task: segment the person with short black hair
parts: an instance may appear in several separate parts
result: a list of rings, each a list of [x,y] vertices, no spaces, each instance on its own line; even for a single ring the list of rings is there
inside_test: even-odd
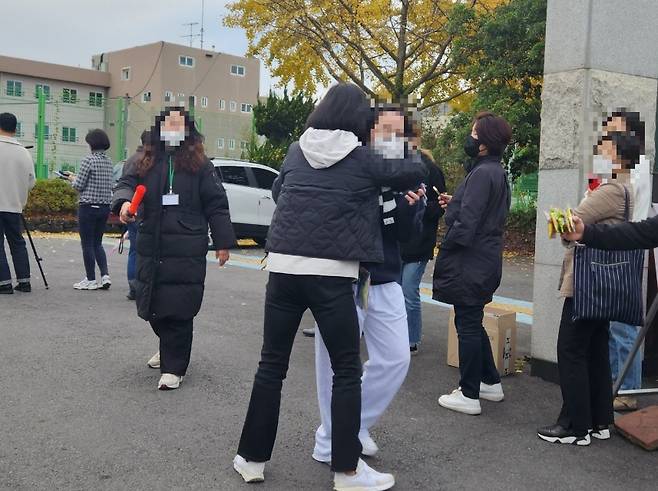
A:
[[[103,236],[110,211],[110,205],[112,198],[113,176],[113,166],[112,162],[105,152],[111,147],[107,134],[101,129],[93,129],[86,135],[85,140],[90,147],[91,153],[81,161],[79,173],[68,175],[73,187],[80,193],[78,214],[79,222],[79,230],[86,276],[83,280],[73,285],[75,290],[86,290],[109,289],[111,285],[106,256],[102,243]],[[95,273],[96,263],[100,269],[101,277],[97,282]]]
[[[14,290],[27,293],[31,291],[29,259],[25,241],[21,233],[22,225],[21,215],[26,204],[29,191],[35,184],[34,166],[30,154],[15,138],[17,123],[15,115],[3,112],[0,116],[0,180],[0,294],[13,294]],[[4,240],[5,236],[9,245],[18,285],[13,289],[11,273],[4,248]]]
[[[129,286],[129,290],[126,299],[133,301],[136,299],[136,294],[134,282],[136,275],[136,269],[137,249],[136,245],[138,228],[136,222],[129,222],[126,225],[130,246],[127,265],[127,278]],[[144,130],[140,137],[140,144],[133,155],[128,158],[123,165],[121,171],[121,178],[129,175],[135,171],[137,163],[143,158],[145,145],[149,144],[151,136],[149,130]]]
[[[503,153],[512,138],[512,131],[506,120],[488,111],[476,115],[471,132],[467,137],[464,148],[466,154],[474,160],[465,165],[468,173],[452,197],[443,193],[439,200],[446,209],[445,220],[448,229],[443,239],[435,266],[433,284],[433,299],[453,305],[459,346],[459,367],[461,377],[459,387],[450,394],[441,396],[438,401],[442,407],[474,416],[481,413],[480,398],[496,402],[502,401],[504,396],[499,374],[495,365],[488,336],[483,326],[484,306],[492,301],[493,295],[500,284],[502,272],[503,233],[511,201],[511,195],[506,172],[501,163]]]
[[[364,491],[390,489],[395,481],[392,475],[376,472],[360,459],[362,448],[359,438],[361,405],[361,362],[359,354],[360,335],[352,283],[359,278],[359,262],[384,262],[384,252],[382,236],[380,198],[382,185],[406,191],[425,179],[425,166],[413,159],[385,159],[365,146],[374,117],[368,98],[356,85],[341,83],[331,88],[307,120],[307,127],[299,141],[291,145],[272,190],[277,206],[267,239],[269,279],[266,292],[263,346],[237,454],[234,459],[234,468],[246,482],[264,481],[265,464],[271,457],[277,433],[282,385],[285,378],[296,332],[304,312],[311,309],[328,352],[334,374],[331,407],[331,466],[334,473],[334,490],[360,489]]]

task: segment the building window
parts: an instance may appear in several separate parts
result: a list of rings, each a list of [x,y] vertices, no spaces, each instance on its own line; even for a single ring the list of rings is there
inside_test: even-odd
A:
[[[121,69],[121,79],[122,81],[126,81],[130,80],[131,72],[131,68],[129,67],[125,67]]]
[[[248,142],[246,141],[242,141],[241,140],[240,145],[241,150],[246,150],[248,147]]]
[[[89,95],[89,105],[93,107],[102,107],[103,105],[103,94],[99,92],[90,92]]]
[[[208,106],[208,98],[204,96],[201,100],[201,105],[203,108],[207,108]]]
[[[49,85],[41,84],[37,84],[35,88],[35,98],[38,98],[38,88],[41,88],[46,100],[50,100],[51,94],[51,89]]]
[[[70,142],[72,143],[77,142],[76,128],[64,127],[62,129],[62,142]]]
[[[171,91],[165,91],[164,97],[164,101],[165,103],[170,102],[172,102],[173,98],[173,95]]]
[[[184,104],[185,102],[185,94],[183,93],[178,93],[177,96],[178,102]]]
[[[218,138],[217,143],[217,148],[219,149],[223,149],[224,147],[224,138]]]
[[[233,75],[240,76],[245,76],[245,67],[241,65],[231,65],[230,73]]]
[[[229,139],[228,146],[230,150],[234,150],[235,148],[235,140],[233,139]]]
[[[196,96],[192,95],[191,97],[190,95],[191,100],[190,105],[191,103],[191,107],[196,107],[197,103],[197,99]]]
[[[152,95],[150,91],[144,91],[142,95],[142,102],[147,103],[145,102],[150,102],[152,99]]]
[[[237,108],[237,105],[235,101],[230,101],[230,110],[231,112],[235,112]]]
[[[6,93],[7,96],[11,96],[20,97],[23,95],[22,88],[22,82],[18,81],[11,80],[7,80]]]
[[[73,104],[77,103],[77,89],[73,89],[65,88],[63,90],[62,101],[65,103],[69,103]]]
[[[49,140],[49,127],[48,125],[44,125],[44,140]],[[37,139],[38,135],[38,126],[39,125],[35,124],[34,135],[35,139]]]
[[[22,130],[22,124],[21,122],[17,122],[16,129],[15,137],[20,138],[24,136]]]
[[[179,55],[179,64],[180,66],[189,67],[194,67],[194,59],[193,57],[181,55],[180,57]]]
[[[226,101],[224,99],[220,99],[222,100],[219,100],[219,110],[223,110],[222,111],[226,109]]]
[[[241,103],[241,112],[244,113],[251,113],[252,111],[252,105],[250,104],[245,103]]]

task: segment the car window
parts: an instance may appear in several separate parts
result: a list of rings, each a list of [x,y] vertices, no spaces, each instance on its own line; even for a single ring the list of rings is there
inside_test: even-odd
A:
[[[220,166],[221,177],[223,182],[229,184],[233,184],[245,186],[249,186],[249,182],[246,170],[244,167],[238,166]]]
[[[277,176],[277,174],[271,171],[263,169],[257,168],[252,168],[257,183],[259,188],[264,189],[271,190],[273,183]]]

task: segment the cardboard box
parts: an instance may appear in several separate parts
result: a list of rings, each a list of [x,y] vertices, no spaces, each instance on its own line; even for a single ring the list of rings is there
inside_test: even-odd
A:
[[[492,307],[485,307],[484,314],[483,324],[488,335],[491,345],[496,366],[501,376],[509,375],[515,372],[516,348],[516,312],[509,311]],[[458,339],[454,321],[454,309],[451,309],[449,324],[447,364],[454,367],[459,367]]]

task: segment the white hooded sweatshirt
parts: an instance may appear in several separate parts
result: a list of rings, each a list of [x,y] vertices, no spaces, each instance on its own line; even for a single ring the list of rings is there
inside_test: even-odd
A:
[[[353,133],[341,130],[320,130],[309,127],[299,139],[300,148],[310,166],[318,170],[329,168],[342,160],[361,144],[358,139]],[[267,260],[267,271],[295,275],[309,275],[339,277],[358,278],[359,268],[359,262],[306,257],[275,253],[269,253]]]

